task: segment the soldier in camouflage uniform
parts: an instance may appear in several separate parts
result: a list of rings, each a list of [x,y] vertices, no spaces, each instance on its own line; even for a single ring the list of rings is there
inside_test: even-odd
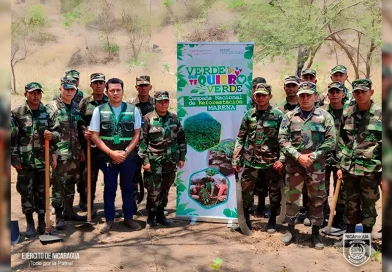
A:
[[[301,82],[311,82],[315,84],[317,84],[317,77],[316,79],[317,74],[315,70],[310,68],[305,68],[301,73]],[[317,92],[317,95],[315,105],[316,109],[318,107],[320,107],[320,103],[318,95],[319,95]],[[306,195],[306,192],[304,192],[304,195]],[[303,187],[306,188],[306,186]],[[307,203],[307,200],[306,201]]]
[[[105,75],[101,73],[93,73],[90,77],[90,86],[92,90],[92,94],[82,99],[79,105],[82,120],[85,125],[82,126],[82,131],[86,140],[91,139],[91,134],[87,127],[90,123],[94,109],[98,106],[105,103],[109,101],[108,97],[104,94],[105,86]],[[99,170],[99,166],[96,159],[99,151],[97,147],[93,143],[91,146],[91,201],[92,215],[96,214],[95,213],[94,202]],[[85,191],[86,193],[82,201],[82,194],[81,199],[79,206],[81,206],[82,210],[87,211],[86,203],[87,201],[87,169],[85,166],[86,162],[80,162],[85,165],[80,168],[84,170],[83,174],[84,186],[86,187]],[[87,145],[86,141],[83,141],[82,144],[85,154],[87,154]]]
[[[92,139],[100,150],[96,158],[104,175],[104,209],[106,222],[100,228],[101,233],[108,233],[113,226],[115,214],[115,201],[118,179],[120,173],[120,184],[123,206],[124,220],[124,224],[132,230],[140,230],[141,226],[133,219],[134,212],[133,201],[133,180],[137,157],[136,146],[140,138],[141,116],[139,109],[134,106],[122,101],[124,94],[124,85],[123,81],[117,78],[112,78],[107,81],[106,86],[106,92],[110,102],[98,106],[94,110],[89,127]]]
[[[284,89],[286,94],[286,98],[283,102],[278,105],[278,109],[284,113],[288,113],[287,112],[292,110],[298,106],[298,99],[297,94],[299,87],[300,83],[300,79],[296,76],[289,76],[284,79]]]
[[[264,83],[257,84],[253,99],[257,103],[257,107],[251,108],[245,115],[242,120],[234,149],[232,162],[234,170],[238,172],[240,169],[240,160],[244,159],[244,167],[241,179],[242,194],[244,213],[247,225],[251,229],[250,214],[250,209],[253,204],[253,196],[256,180],[259,174],[261,182],[266,183],[268,187],[270,200],[271,212],[267,227],[268,233],[274,233],[276,230],[276,220],[277,212],[280,206],[281,195],[280,188],[282,176],[279,172],[283,171],[283,163],[284,159],[280,158],[279,147],[277,140],[279,127],[284,115],[278,108],[273,109],[270,104],[271,94],[271,87]],[[240,230],[238,226],[234,230]]]
[[[346,229],[346,233],[354,233],[356,224],[362,223],[364,233],[371,233],[376,220],[377,214],[375,204],[380,197],[379,189],[378,187],[381,181],[382,167],[382,110],[370,99],[374,92],[372,88],[372,81],[368,79],[359,79],[352,82],[353,93],[356,103],[352,106],[348,107],[343,114],[343,119],[339,137],[339,169],[337,173],[338,177],[343,179],[344,185],[346,192],[346,216],[347,222]],[[341,242],[336,245],[342,245]]]
[[[310,82],[301,83],[298,93],[300,106],[293,110],[287,113],[282,121],[279,133],[279,142],[282,152],[285,156],[286,182],[286,204],[287,206],[286,219],[289,225],[289,230],[285,235],[281,237],[281,241],[288,245],[295,237],[295,224],[300,210],[299,201],[303,186],[307,186],[307,190],[309,198],[309,212],[312,224],[312,231],[311,240],[316,249],[322,249],[324,245],[320,242],[319,229],[323,222],[323,205],[326,199],[325,178],[325,157],[327,152],[335,147],[336,141],[336,131],[334,125],[333,117],[328,113],[322,109],[313,107],[316,99],[316,86]]]
[[[337,65],[331,69],[331,81],[334,82],[341,82],[343,85],[348,79],[347,68],[343,65]],[[353,98],[351,91],[346,87],[344,85],[344,90],[345,96],[343,100],[343,104],[353,105],[355,101]],[[320,95],[318,101],[319,105],[321,106],[329,104],[330,102],[328,98],[327,92]]]
[[[345,106],[343,103],[343,99],[345,95],[344,90],[344,85],[340,82],[333,82],[328,85],[328,98],[330,103],[321,107],[330,114],[334,119],[335,128],[337,133],[337,138],[342,120],[343,113]],[[324,206],[324,214],[326,218],[330,211],[328,200],[330,189],[330,183],[331,175],[333,178],[333,183],[334,189],[336,189],[337,179],[337,174],[338,168],[336,167],[337,157],[336,151],[338,143],[337,142],[334,149],[327,153],[326,164],[325,182],[327,195],[327,199]],[[342,233],[345,229],[345,222],[344,218],[345,208],[345,193],[344,188],[342,185],[339,192],[339,196],[336,208],[336,214],[333,221],[333,227],[336,228],[339,233],[338,234]]]
[[[138,95],[130,100],[129,103],[136,106],[141,112],[142,116],[144,116],[148,113],[154,111],[154,100],[149,94],[152,88],[150,77],[151,76],[146,75],[142,76],[136,77],[136,83],[135,87],[138,93]],[[142,174],[142,159],[138,156],[137,160],[135,173],[134,180],[134,202],[135,212],[137,209],[137,202],[141,202],[144,194],[144,190]],[[139,186],[140,188],[140,193],[139,190]],[[143,119],[142,122],[143,125]]]
[[[184,166],[187,149],[185,134],[176,114],[168,111],[169,103],[169,95],[167,91],[158,91],[154,93],[155,105],[155,110],[145,115],[142,130],[142,137],[138,154],[143,159],[144,179],[144,185],[147,189],[148,194],[146,207],[149,213],[147,220],[146,229],[155,225],[155,218],[157,223],[167,226],[172,223],[164,216],[164,209],[168,202],[168,196],[169,190],[176,177],[177,165],[180,169]]]
[[[45,172],[44,139],[50,140],[53,138],[52,144],[59,140],[59,134],[55,128],[55,123],[50,119],[46,108],[41,102],[43,89],[40,83],[32,82],[25,86],[25,94],[26,100],[25,104],[12,110],[11,113],[12,136],[11,145],[11,164],[17,171],[17,183],[16,187],[21,196],[22,212],[25,214],[27,223],[26,236],[31,237],[36,235],[33,216],[34,211],[38,213],[38,232],[42,235],[45,231]]]
[[[52,175],[52,205],[55,209],[56,217],[56,229],[61,230],[67,228],[64,220],[69,221],[85,221],[87,216],[80,216],[73,211],[73,204],[76,184],[80,178],[80,161],[85,161],[85,154],[81,147],[82,136],[81,129],[83,122],[80,115],[80,111],[78,105],[72,101],[77,89],[76,84],[76,80],[70,77],[65,77],[61,79],[61,86],[59,89],[61,93],[61,97],[47,105],[50,118],[60,128],[60,141],[56,144],[57,166]]]
[[[71,77],[75,79],[76,80],[76,84],[77,90],[75,95],[73,99],[73,102],[77,103],[79,105],[80,102],[83,98],[84,97],[84,93],[78,88],[79,86],[80,73],[77,71],[72,69],[65,72],[65,77]]]

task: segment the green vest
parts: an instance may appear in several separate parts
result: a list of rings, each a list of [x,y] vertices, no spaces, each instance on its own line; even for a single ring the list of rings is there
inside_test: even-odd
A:
[[[112,108],[109,103],[101,104],[103,105],[98,106],[100,114],[100,137],[103,142],[112,150],[124,150],[130,143],[134,136],[134,131],[135,115],[134,117],[135,106],[122,102],[121,107],[121,112],[117,119]],[[107,161],[111,161],[110,157],[106,154],[100,151],[99,159],[103,159]]]

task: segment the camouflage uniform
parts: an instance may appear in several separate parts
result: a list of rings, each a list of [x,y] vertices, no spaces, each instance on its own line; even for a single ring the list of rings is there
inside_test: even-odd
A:
[[[273,169],[273,165],[278,159],[283,162],[284,158],[279,158],[279,146],[277,142],[278,130],[284,114],[278,109],[274,109],[270,106],[262,114],[255,108],[250,109],[245,115],[242,120],[235,146],[233,156],[233,166],[239,165],[241,158],[244,157],[244,166],[243,173],[241,177],[241,182],[244,211],[248,212],[253,204],[253,195],[255,188],[256,179],[260,169],[260,180],[268,185],[271,209],[271,211],[276,211],[279,209],[281,196],[280,191],[280,181],[283,177]]]
[[[144,165],[151,164],[151,172],[144,171],[144,185],[147,189],[148,193],[146,209],[150,212],[163,211],[168,202],[168,196],[169,190],[175,179],[177,168],[177,163],[185,160],[187,149],[185,134],[176,114],[170,112],[164,117],[159,116],[155,110],[143,116],[144,122],[142,126],[142,136],[138,153],[142,159]],[[162,92],[158,92],[153,96],[157,99],[169,99],[168,93],[166,91]]]
[[[75,186],[80,178],[80,166],[81,142],[82,138],[81,127],[83,123],[78,105],[72,101],[69,109],[67,105],[59,98],[47,105],[50,119],[61,129],[60,140],[56,145],[56,153],[58,157],[56,169],[53,171],[51,180],[53,185],[52,192],[52,205],[56,211],[56,216],[61,217],[62,210],[69,219],[73,212],[73,203],[75,191]],[[76,81],[69,78],[63,78],[62,83],[68,88],[72,88],[75,84]]]
[[[356,103],[344,112],[343,119],[343,125],[341,127],[339,141],[339,155],[340,163],[338,167],[342,170],[344,186],[346,191],[346,217],[349,224],[354,225],[361,222],[364,227],[372,228],[376,221],[377,214],[375,204],[380,197],[378,186],[381,178],[382,168],[382,113],[381,108],[372,102],[370,109],[362,116]]]
[[[95,100],[92,94],[84,98],[83,98],[79,104],[80,114],[83,121],[83,125],[81,126],[82,134],[84,134],[91,120],[93,112],[96,107],[109,101],[108,97],[104,94],[102,100]],[[95,198],[96,186],[98,178],[99,170],[99,165],[96,159],[99,151],[97,147],[91,142],[91,193],[91,202],[92,208]],[[80,163],[81,176],[83,174],[82,182],[78,182],[77,186],[77,190],[81,197],[82,203],[87,203],[87,170],[86,165],[87,161],[85,161]],[[96,80],[100,80],[105,81],[105,75],[96,73],[91,75],[91,82],[94,82]],[[87,143],[83,136],[82,147],[87,156]],[[83,194],[86,196],[82,199]]]
[[[282,112],[286,114],[286,113],[295,109],[298,105],[299,104],[294,105],[289,103],[286,97],[285,101],[282,102],[278,105],[278,109]]]
[[[137,160],[136,165],[134,180],[134,196],[135,206],[136,208],[136,203],[139,199],[140,194],[138,186],[140,184],[141,187],[140,190],[144,190],[143,186],[142,188],[143,183],[142,172],[142,159],[138,156]],[[129,101],[129,103],[136,106],[140,111],[142,115],[143,116],[144,116],[148,113],[152,112],[154,109],[154,98],[150,97],[148,102],[140,102],[139,97],[137,96],[135,97]],[[136,84],[150,84],[150,77],[148,76],[141,76],[137,78],[136,79]],[[143,125],[143,121],[142,119],[142,123]]]
[[[46,129],[52,131],[53,138],[51,144],[56,143],[59,139],[59,133],[55,131],[55,122],[49,119],[49,115],[45,106],[41,103],[37,111],[31,110],[26,102],[24,105],[16,108],[11,111],[11,128],[14,124],[12,131],[11,152],[11,166],[22,165],[21,169],[17,170],[17,183],[16,187],[21,196],[22,211],[24,214],[36,212],[40,214],[45,214],[45,172],[44,139],[43,134]],[[42,91],[42,87],[39,83],[33,82],[26,85],[26,92],[33,91],[39,89]]]
[[[309,199],[309,212],[311,221],[314,226],[321,226],[323,222],[323,205],[326,199],[325,178],[325,171],[324,167],[326,158],[325,153],[334,148],[336,141],[336,131],[334,125],[332,116],[322,109],[314,107],[306,119],[300,106],[285,115],[282,121],[279,132],[279,143],[286,158],[285,162],[286,176],[286,204],[287,206],[286,219],[290,224],[295,224],[299,213],[299,201],[303,186],[307,186],[307,190]],[[310,157],[314,163],[308,168],[303,168],[297,160],[300,155],[312,153]]]

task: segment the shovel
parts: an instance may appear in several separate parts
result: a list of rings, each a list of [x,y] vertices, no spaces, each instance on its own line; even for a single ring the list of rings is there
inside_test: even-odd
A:
[[[242,232],[246,235],[252,235],[252,232],[247,225],[245,219],[243,207],[242,192],[241,182],[239,181],[238,172],[236,171],[235,170],[236,188],[237,210],[238,218],[238,223]]]
[[[63,238],[51,234],[52,228],[51,229],[50,216],[50,212],[51,214],[50,207],[49,195],[50,185],[50,171],[49,166],[50,168],[49,153],[49,140],[45,140],[45,202],[46,200],[45,206],[46,210],[45,219],[46,223],[45,234],[39,236],[39,238],[42,244],[53,243],[63,241]]]
[[[337,233],[331,232],[332,222],[333,224],[333,219],[337,203],[340,189],[342,180],[340,179],[338,179],[336,184],[334,196],[330,212],[328,223],[327,227],[323,228],[321,231],[326,235],[336,236],[340,236],[343,234],[341,233]]]

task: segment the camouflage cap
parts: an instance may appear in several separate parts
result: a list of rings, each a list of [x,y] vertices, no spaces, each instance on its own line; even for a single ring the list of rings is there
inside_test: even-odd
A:
[[[303,70],[301,74],[303,77],[303,75],[307,75],[308,74],[313,76],[316,77],[317,73],[316,75],[316,70],[309,68],[307,68]]]
[[[347,74],[347,68],[343,65],[338,65],[334,67],[331,70],[331,75],[332,75],[338,72],[345,74]]]
[[[90,75],[90,83],[97,81],[104,81],[105,83],[105,75],[101,73],[94,73]]]
[[[297,93],[298,97],[301,94],[316,94],[316,85],[314,83],[310,82],[302,82],[299,87],[299,91]]]
[[[328,91],[333,89],[337,89],[341,91],[344,91],[345,88],[343,87],[345,87],[343,83],[335,81],[336,82],[331,82],[328,86]]]
[[[267,95],[270,95],[271,93],[271,86],[265,83],[258,83],[255,88],[255,90],[254,94],[258,94],[259,93]]]
[[[265,78],[261,77],[257,77],[253,79],[252,82],[252,87],[254,87],[259,83],[266,83],[266,82]]]
[[[80,74],[77,70],[71,69],[73,70],[67,70],[65,73],[65,77],[72,77],[76,79],[79,79],[80,78]]]
[[[352,83],[353,93],[356,90],[360,90],[367,91],[371,90],[372,86],[372,81],[369,79],[357,79],[359,80],[354,80]]]
[[[297,84],[295,85],[300,85],[300,78],[296,76],[287,76],[284,80],[284,85],[286,85],[290,83]]]
[[[164,100],[169,100],[169,93],[166,91],[156,91],[154,94],[154,96],[155,100],[159,101]]]
[[[150,85],[150,76],[146,75],[142,76],[136,77],[136,84],[137,86],[146,84]]]
[[[72,89],[72,88],[76,90],[77,90],[76,83],[77,83],[76,79],[72,77],[66,77],[68,76],[61,78],[61,84],[64,89]]]
[[[37,82],[30,82],[32,83],[28,83],[25,87],[25,92],[31,92],[36,90],[40,90],[43,94],[43,89],[41,84]]]

